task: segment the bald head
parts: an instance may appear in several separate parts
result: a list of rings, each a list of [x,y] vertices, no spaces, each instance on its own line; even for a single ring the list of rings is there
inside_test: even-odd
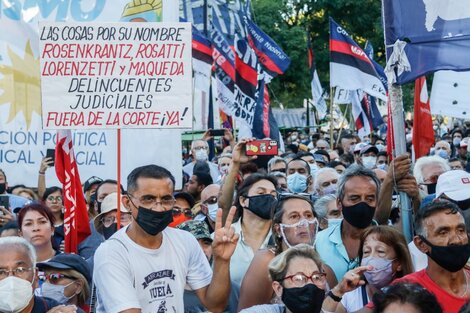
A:
[[[201,201],[202,203],[208,199],[215,196],[217,198],[220,190],[220,185],[216,184],[211,184],[204,188],[201,193]]]

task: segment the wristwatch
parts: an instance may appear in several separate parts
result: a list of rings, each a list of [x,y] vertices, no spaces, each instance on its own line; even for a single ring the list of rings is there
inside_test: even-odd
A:
[[[340,302],[342,299],[342,297],[337,296],[331,291],[333,290],[329,290],[327,294],[327,296],[328,296],[333,300],[336,302]]]

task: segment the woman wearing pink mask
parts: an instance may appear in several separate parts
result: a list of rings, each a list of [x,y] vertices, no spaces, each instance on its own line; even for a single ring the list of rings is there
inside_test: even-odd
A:
[[[346,273],[342,281],[334,288],[330,292],[324,304],[323,309],[330,312],[343,313],[358,311],[371,301],[373,295],[392,282],[396,278],[402,277],[413,272],[412,264],[407,244],[402,234],[393,227],[380,225],[382,226],[372,226],[365,230],[361,238],[360,244],[359,257],[362,270],[356,272],[357,268]],[[364,284],[359,283],[359,278],[361,273]],[[352,284],[351,281],[357,281],[359,284]]]

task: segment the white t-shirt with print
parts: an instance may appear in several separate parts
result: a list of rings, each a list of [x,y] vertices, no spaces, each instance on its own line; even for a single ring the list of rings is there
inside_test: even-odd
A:
[[[106,312],[112,313],[134,308],[141,309],[142,313],[163,313],[184,312],[183,294],[185,285],[189,285],[191,289],[196,290],[209,285],[212,277],[212,272],[208,261],[198,243],[191,233],[181,230],[168,227],[162,232],[163,236],[162,244],[159,249],[150,249],[142,247],[130,239],[126,233],[127,227],[124,227],[105,242],[100,245],[95,254],[93,276],[97,289],[97,294],[100,300],[97,310],[98,313]]]

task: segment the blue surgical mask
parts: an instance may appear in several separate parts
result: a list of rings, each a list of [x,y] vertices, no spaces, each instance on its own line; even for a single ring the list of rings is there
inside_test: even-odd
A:
[[[69,283],[71,284],[65,285],[58,285],[52,284],[46,281],[41,286],[42,296],[48,298],[52,299],[61,304],[67,304],[70,299],[70,298],[66,297],[64,293],[66,287],[67,287],[74,283],[74,282]]]
[[[441,149],[437,151],[437,155],[441,157],[442,158],[447,159],[449,158],[449,154],[448,154],[447,150],[443,149]]]
[[[340,224],[343,219],[341,218],[329,218],[331,219],[327,219],[328,223],[328,227],[332,227]]]
[[[386,147],[382,144],[377,144],[375,145],[379,152],[384,151]]]
[[[388,165],[385,163],[381,163],[383,164],[379,164],[378,163],[377,168],[385,171],[388,171]]]
[[[215,204],[209,204],[207,205],[208,211],[208,215],[211,220],[214,221],[216,220],[216,216],[218,208],[219,208],[218,203],[213,203]]]
[[[337,188],[337,184],[331,184],[329,185],[323,189],[323,195],[336,194]]]
[[[317,164],[313,163],[314,164],[309,164],[310,170],[310,174],[313,175],[317,172],[319,168]]]
[[[300,174],[296,172],[297,173],[292,174],[287,177],[287,182],[288,188],[291,192],[296,193],[298,193],[305,192],[307,188],[307,177],[304,175]]]

